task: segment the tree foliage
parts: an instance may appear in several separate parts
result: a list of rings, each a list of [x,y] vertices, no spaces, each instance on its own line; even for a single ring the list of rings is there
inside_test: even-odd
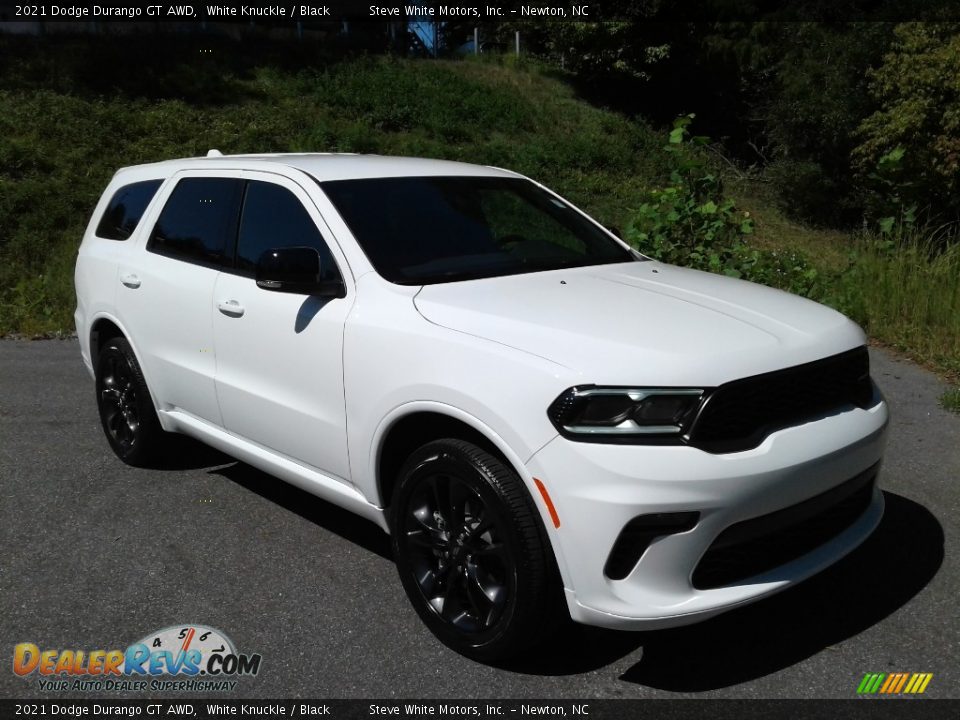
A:
[[[857,143],[856,132],[859,122],[875,108],[866,79],[868,70],[880,58],[890,35],[890,25],[882,23],[807,23],[776,23],[763,41],[768,49],[753,68],[756,81],[749,102],[755,107],[766,145],[767,175],[778,194],[781,206],[793,216],[820,225],[855,224],[861,216],[862,194],[855,180],[850,161],[851,153]]]
[[[859,126],[857,133],[862,142],[854,149],[853,158],[858,176],[870,191],[870,206],[877,214],[886,212],[893,196],[894,206],[918,206],[955,220],[960,214],[960,23],[913,23],[899,24],[894,31],[894,41],[878,67],[869,73],[870,91],[878,106]]]

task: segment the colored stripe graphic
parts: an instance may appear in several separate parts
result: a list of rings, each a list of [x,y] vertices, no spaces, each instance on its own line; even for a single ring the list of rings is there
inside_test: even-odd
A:
[[[933,677],[932,673],[866,673],[857,688],[857,694],[923,694]]]
[[[908,675],[907,673],[902,673],[900,680],[895,689],[891,692],[900,693],[903,687],[907,681]]]
[[[887,676],[886,680],[883,684],[879,691],[881,694],[885,694],[891,691],[890,690],[891,686],[895,686],[896,682],[900,679],[900,675],[895,673]]]

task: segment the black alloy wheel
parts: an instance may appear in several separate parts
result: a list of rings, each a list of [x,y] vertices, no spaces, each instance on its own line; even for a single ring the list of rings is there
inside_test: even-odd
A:
[[[532,649],[554,624],[560,612],[545,612],[546,607],[556,609],[560,590],[554,559],[537,512],[517,475],[499,459],[472,444],[459,440],[441,440],[427,444],[412,455],[401,472],[392,507],[394,553],[405,591],[423,620],[439,639],[462,654],[481,660],[494,660]]]
[[[143,374],[128,342],[120,337],[109,340],[101,350],[97,359],[96,383],[97,403],[102,426],[110,446],[119,458],[129,464],[139,466],[147,464],[156,456],[163,434]]]
[[[445,474],[425,476],[409,499],[402,532],[408,558],[420,591],[430,607],[446,622],[465,633],[478,633],[489,630],[503,614],[507,601],[516,591],[516,566],[504,540],[505,530],[498,525],[481,497],[458,477]]]

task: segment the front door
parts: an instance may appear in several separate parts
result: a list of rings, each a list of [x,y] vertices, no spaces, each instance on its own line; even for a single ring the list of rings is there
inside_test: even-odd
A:
[[[270,247],[313,246],[320,252],[322,270],[329,278],[341,277],[347,266],[312,200],[297,183],[273,174],[244,172],[246,183],[238,231],[234,267],[219,273],[213,293],[213,329],[217,361],[216,392],[226,430],[334,478],[349,482],[342,358],[342,345],[345,319],[354,299],[352,284],[348,282],[346,298],[326,298],[260,289],[254,281],[255,267],[260,255]]]

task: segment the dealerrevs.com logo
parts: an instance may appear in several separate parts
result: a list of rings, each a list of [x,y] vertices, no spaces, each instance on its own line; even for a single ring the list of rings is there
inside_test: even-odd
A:
[[[222,632],[204,625],[185,624],[166,628],[150,634],[125,649],[42,649],[36,643],[24,642],[15,646],[13,656],[13,672],[22,677],[36,677],[39,690],[81,692],[130,691],[231,691],[238,685],[238,678],[256,676],[261,666],[262,655],[239,653],[230,639]]]

